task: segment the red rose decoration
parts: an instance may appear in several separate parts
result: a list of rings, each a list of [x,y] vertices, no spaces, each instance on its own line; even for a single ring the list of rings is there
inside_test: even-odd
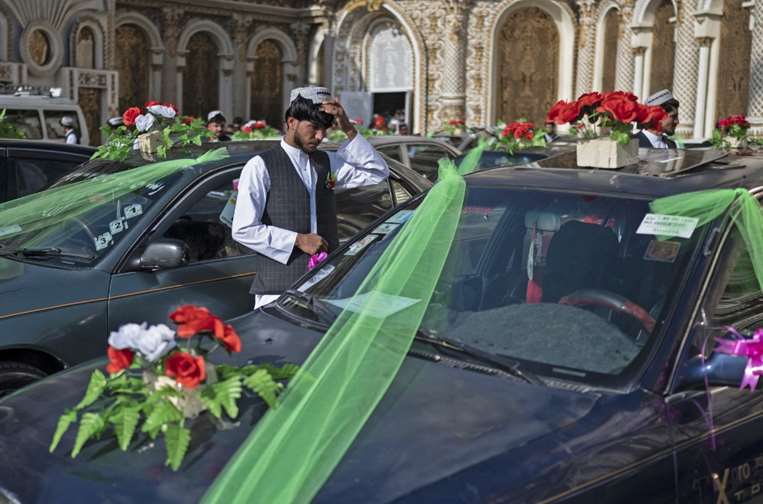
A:
[[[645,127],[649,129],[661,130],[662,127],[661,122],[669,116],[661,106],[646,106],[642,108],[642,117],[639,118],[638,122]]]
[[[203,357],[197,357],[185,352],[175,352],[166,359],[165,364],[165,375],[175,379],[183,388],[193,389],[206,379],[206,375],[205,362]]]
[[[242,132],[249,134],[252,132],[253,128],[250,126],[243,126],[241,129]]]
[[[194,117],[190,116],[183,116],[182,121],[183,124],[187,125],[191,125],[194,120]]]
[[[258,120],[256,121],[255,121],[253,126],[255,130],[256,129],[264,129],[267,125],[266,121],[264,120]]]
[[[219,319],[215,321],[214,334],[216,339],[230,352],[240,352],[242,347],[241,341],[239,336],[233,327],[229,324],[225,324]]]
[[[200,332],[213,331],[215,327],[215,321],[219,320],[217,317],[210,313],[208,309],[191,305],[183,305],[173,312],[169,317],[178,325],[177,332],[177,336],[181,338],[190,338]]]
[[[141,113],[141,109],[138,107],[130,107],[124,112],[122,116],[123,124],[127,126],[132,126],[135,124],[135,120]]]
[[[602,103],[597,109],[597,112],[609,114],[614,120],[623,123],[630,123],[638,121],[640,117],[643,117],[642,106],[636,102],[619,96],[606,97]]]
[[[373,118],[373,128],[376,129],[385,129],[386,127],[386,121],[383,116],[379,114],[375,114]]]
[[[637,96],[632,93],[623,91],[614,91],[604,95],[603,101],[607,101],[607,100],[616,98],[623,99],[628,101],[637,102],[638,100]]]
[[[560,100],[548,111],[546,122],[548,123],[552,122],[559,125],[576,122],[582,116],[582,105],[578,102],[567,102],[563,100]]]
[[[159,101],[151,100],[152,101],[148,101],[144,104],[144,108],[146,108],[157,105],[161,105]]]
[[[117,349],[109,345],[107,351],[109,362],[106,368],[107,372],[111,374],[114,374],[128,368],[133,363],[134,353],[131,349]]]
[[[580,96],[577,101],[583,108],[589,108],[594,109],[600,105],[604,98],[602,94],[598,92],[589,92],[591,93],[586,93]]]

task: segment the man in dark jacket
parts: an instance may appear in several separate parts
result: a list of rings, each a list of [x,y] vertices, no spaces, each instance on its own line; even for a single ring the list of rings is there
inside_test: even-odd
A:
[[[388,166],[372,146],[358,133],[338,101],[333,100],[326,88],[308,87],[293,89],[289,107],[285,114],[285,135],[278,146],[252,158],[245,166],[241,174],[232,225],[232,239],[257,252],[255,278],[251,291],[255,296],[255,308],[271,302],[306,272],[309,258],[320,251],[331,251],[338,246],[337,224],[334,187],[350,188],[376,184],[388,177]],[[349,139],[335,152],[325,152],[317,148],[326,135],[326,130],[333,126],[342,129]]]
[[[662,107],[669,116],[662,123],[662,131],[642,129],[637,135],[640,148],[669,149],[677,149],[677,144],[668,137],[673,135],[678,124],[678,111],[679,103],[668,89],[664,89],[651,95],[645,102],[646,105]]]

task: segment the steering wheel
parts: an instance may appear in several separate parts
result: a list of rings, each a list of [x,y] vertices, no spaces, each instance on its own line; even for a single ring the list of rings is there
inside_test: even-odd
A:
[[[647,332],[651,333],[656,325],[656,321],[644,308],[622,296],[618,294],[603,290],[595,289],[581,289],[561,298],[559,304],[578,306],[600,306],[605,307],[617,312],[626,314],[636,318]]]

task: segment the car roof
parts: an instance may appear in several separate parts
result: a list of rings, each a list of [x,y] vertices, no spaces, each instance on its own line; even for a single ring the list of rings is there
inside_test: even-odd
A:
[[[532,163],[508,167],[501,167],[475,172],[467,177],[469,185],[478,187],[527,188],[615,195],[619,194],[636,197],[652,198],[710,189],[743,187],[748,189],[763,186],[763,157],[730,155],[717,151],[696,151],[683,157],[682,161],[674,159],[673,170],[664,170],[676,155],[676,150],[650,151],[639,155],[642,159],[638,164],[619,169],[595,169],[568,165],[569,159],[576,157],[573,150]],[[664,169],[659,174],[653,171],[655,166]]]
[[[60,151],[69,152],[73,154],[79,154],[90,157],[96,149],[90,146],[66,144],[62,142],[56,142],[35,140],[15,139],[0,139],[0,148],[19,148],[44,151]]]

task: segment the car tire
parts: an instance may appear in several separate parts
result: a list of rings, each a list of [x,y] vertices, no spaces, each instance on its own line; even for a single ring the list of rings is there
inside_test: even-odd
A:
[[[10,361],[0,362],[0,398],[24,386],[34,382],[48,375],[37,367],[23,363]]]

